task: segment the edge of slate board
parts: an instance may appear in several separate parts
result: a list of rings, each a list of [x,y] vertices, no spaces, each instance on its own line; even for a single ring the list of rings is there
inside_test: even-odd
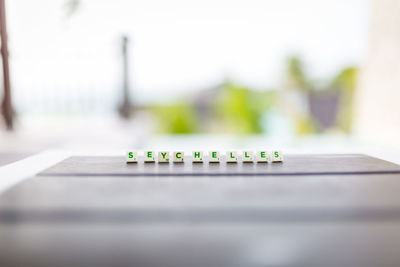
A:
[[[191,157],[185,157],[185,163],[143,163],[141,160],[137,163],[126,163],[124,156],[70,157],[58,163],[38,174],[40,176],[120,176],[124,177],[163,176],[271,176],[325,175],[380,174],[400,174],[400,165],[376,158],[360,154],[322,154],[320,155],[312,154],[310,155],[285,155],[285,161],[281,163],[226,163],[222,157],[222,163],[209,163],[207,159],[202,163],[191,163]]]

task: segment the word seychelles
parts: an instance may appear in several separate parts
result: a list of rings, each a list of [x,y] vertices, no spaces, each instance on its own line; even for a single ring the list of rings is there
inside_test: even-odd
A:
[[[261,163],[274,162],[283,162],[283,155],[281,151],[272,151],[269,153],[266,151],[258,151],[254,153],[253,151],[242,151],[242,162],[250,163],[255,162]],[[170,151],[158,151],[158,155],[155,151],[144,151],[144,162],[150,163],[156,161],[156,153],[158,156],[158,162],[162,163],[166,163],[170,162]],[[196,163],[200,163],[204,162],[205,156],[203,151],[192,151],[192,162]],[[219,151],[209,151],[208,156],[208,161],[211,163],[217,163],[221,162],[221,157]],[[231,163],[237,163],[239,159],[237,151],[226,151],[226,162]],[[134,163],[138,162],[138,151],[127,151],[126,156],[126,163]],[[172,151],[173,157],[173,163],[183,163],[185,159],[185,155],[183,151]]]

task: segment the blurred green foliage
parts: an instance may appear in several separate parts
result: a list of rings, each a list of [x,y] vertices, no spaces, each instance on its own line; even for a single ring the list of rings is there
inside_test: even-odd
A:
[[[357,68],[350,67],[341,71],[333,81],[331,87],[340,92],[340,99],[339,108],[337,114],[337,123],[340,128],[347,133],[350,133],[354,115],[354,102],[358,72]]]
[[[296,134],[300,136],[301,135],[303,135],[314,134],[318,132],[318,129],[312,117],[308,116],[296,116],[294,123],[295,125]]]
[[[277,125],[265,125],[266,114],[272,109],[281,116],[289,118],[297,135],[303,135],[320,133],[330,129],[322,129],[316,121],[319,114],[311,114],[309,106],[315,95],[325,95],[324,98],[334,103],[339,95],[339,104],[333,110],[332,116],[336,117],[336,125],[330,126],[346,133],[350,132],[353,113],[352,113],[357,76],[357,69],[353,67],[344,69],[323,88],[317,86],[308,75],[300,58],[292,56],[286,61],[285,78],[282,88],[274,90],[257,91],[251,88],[239,85],[231,81],[227,81],[213,89],[204,90],[202,94],[169,104],[152,106],[150,110],[156,120],[158,133],[175,134],[211,133],[252,134],[268,133],[269,129]]]
[[[177,134],[192,134],[198,132],[200,123],[199,123],[193,106],[183,102],[178,102],[168,105],[159,105],[151,107],[151,112],[155,115],[158,131],[158,132],[162,133]]]
[[[297,96],[301,96],[305,97],[313,91],[313,87],[307,74],[305,69],[304,64],[300,57],[291,55],[286,62],[286,84],[284,88],[286,90],[298,92]],[[316,124],[313,119],[308,113],[304,114],[303,112],[292,112],[291,115],[295,129],[297,135],[301,135],[312,134],[317,133],[318,127],[317,129]]]
[[[260,124],[260,120],[262,113],[270,107],[274,101],[271,99],[270,94],[256,92],[244,87],[238,86],[230,82],[226,82],[222,87],[214,106],[218,120],[220,124],[222,131],[226,133],[249,134],[255,134],[262,133],[262,128]]]
[[[305,71],[304,65],[302,61],[299,57],[295,56],[290,56],[287,61],[287,67],[286,71],[287,81],[288,82],[287,87],[298,90],[303,91],[308,91],[312,89],[312,87],[311,83],[308,78]]]
[[[156,119],[157,130],[159,133],[178,134],[187,134],[205,132],[242,134],[258,134],[263,132],[260,119],[263,114],[274,104],[275,92],[273,91],[259,92],[243,87],[236,85],[231,82],[226,82],[216,89],[216,97],[213,93],[208,96],[206,101],[210,104],[206,114],[201,114],[201,108],[196,107],[196,99],[187,99],[184,101],[179,101],[166,105],[156,105],[149,108]],[[210,125],[215,125],[212,127],[207,127]]]

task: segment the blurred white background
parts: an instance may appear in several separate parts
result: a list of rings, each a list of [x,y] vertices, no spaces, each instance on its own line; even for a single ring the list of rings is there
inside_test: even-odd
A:
[[[81,0],[77,2],[69,0],[8,0],[9,40],[14,96],[14,102],[20,114],[44,111],[111,112],[120,96],[121,78],[121,36],[125,35],[131,38],[130,68],[131,84],[135,101],[143,104],[175,97],[183,93],[213,86],[228,77],[255,89],[263,90],[279,86],[283,79],[284,59],[291,54],[300,55],[306,59],[306,67],[311,75],[323,80],[335,74],[345,67],[362,63],[367,44],[369,0],[301,0],[268,1],[260,0],[175,0],[167,1],[161,0],[131,1]]]
[[[290,152],[376,152],[389,155],[394,147],[400,147],[396,137],[400,130],[399,108],[396,102],[399,75],[395,62],[400,62],[398,22],[400,8],[397,0],[372,1],[364,0],[285,0],[281,1],[265,0],[169,0],[108,1],[104,0],[6,0],[9,40],[12,98],[16,113],[15,132],[0,132],[2,150],[13,151],[39,150],[55,147],[89,149],[140,147],[181,145],[188,149],[200,143],[221,147],[254,147],[258,145],[280,147]],[[155,136],[157,121],[150,115],[154,106],[174,102],[178,97],[194,106],[192,108],[202,116],[198,121],[186,118],[189,122],[204,123],[206,129],[226,121],[234,125],[257,119],[256,130],[251,123],[247,134],[260,133],[265,135],[231,137],[228,130],[221,133],[187,130],[197,135],[179,136]],[[274,91],[276,96],[264,99],[285,107],[246,116],[239,123],[226,116],[214,121],[203,101],[209,102],[222,95],[225,89],[249,95],[257,103],[258,93]],[[130,97],[135,109],[133,120],[118,120],[118,108],[122,102],[123,85],[122,36],[129,37],[128,72]],[[301,69],[311,87],[297,88],[292,83],[282,97],[288,79],[287,60],[291,55],[302,59]],[[327,100],[334,104],[333,126],[315,128],[314,118],[325,112]],[[338,132],[338,118],[352,118],[351,130]],[[233,94],[228,100],[217,105],[224,107],[239,100],[233,107],[241,107],[243,95],[237,100]],[[252,111],[252,101],[245,109],[234,116]],[[339,91],[341,85],[347,90],[353,89],[353,82],[356,86],[354,102],[353,91]],[[339,76],[348,67],[354,67],[348,76]],[[232,88],[229,83],[219,86],[227,81],[234,81]],[[321,97],[318,92],[323,90],[327,93]],[[335,84],[335,77],[344,79]],[[187,109],[177,110],[184,114]]]

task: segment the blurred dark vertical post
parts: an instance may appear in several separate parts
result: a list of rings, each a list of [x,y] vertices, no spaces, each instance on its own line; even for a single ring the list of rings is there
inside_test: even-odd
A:
[[[129,39],[127,36],[123,36],[122,39],[122,46],[123,68],[123,98],[122,103],[119,109],[120,116],[123,118],[129,118],[131,114],[132,109],[132,105],[130,101],[129,88],[129,70],[128,61],[129,53],[128,49]]]
[[[12,130],[13,126],[13,110],[11,100],[10,78],[9,73],[8,49],[7,31],[6,26],[6,19],[5,0],[0,0],[0,26],[1,48],[2,62],[3,68],[4,90],[2,105],[2,113],[8,130]]]

